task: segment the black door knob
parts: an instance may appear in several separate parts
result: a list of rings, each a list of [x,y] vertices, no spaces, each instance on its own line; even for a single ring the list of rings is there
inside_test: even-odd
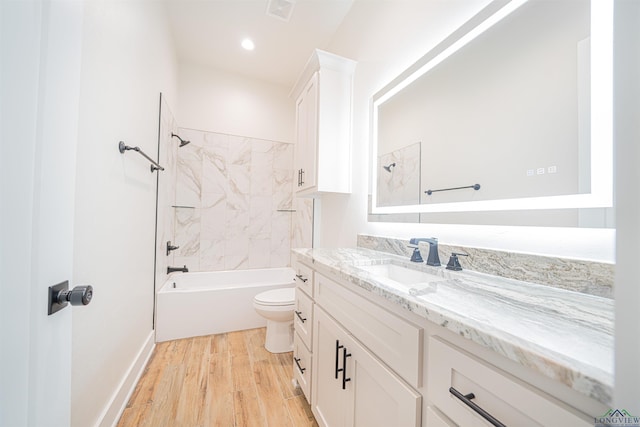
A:
[[[86,305],[90,303],[93,295],[93,290],[92,286],[88,285],[81,285],[75,287],[71,290],[63,291],[58,295],[58,303],[60,304],[66,301],[75,306],[80,305]]]
[[[69,304],[74,305],[87,305],[91,302],[93,295],[93,289],[91,285],[80,285],[69,291],[68,280],[48,288],[48,314],[50,315],[55,313]]]

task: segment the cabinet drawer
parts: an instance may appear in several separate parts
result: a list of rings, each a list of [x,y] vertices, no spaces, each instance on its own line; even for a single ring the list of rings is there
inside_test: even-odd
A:
[[[312,349],[313,306],[313,302],[305,293],[300,291],[300,288],[296,288],[295,310],[294,315],[294,320],[295,330],[305,344],[310,349]]]
[[[475,411],[462,401],[462,397],[473,394],[472,402],[506,426],[549,426],[553,425],[564,426],[593,426],[593,419],[544,393],[461,350],[443,342],[438,338],[432,337],[429,342],[428,379],[428,393],[432,403],[458,425],[487,427],[487,422]],[[456,391],[460,393],[461,397],[454,396]]]
[[[311,353],[302,341],[296,332],[294,335],[294,344],[293,355],[294,359],[293,368],[294,379],[297,381],[303,392],[308,402],[311,402],[310,392],[312,359]]]
[[[322,275],[316,273],[315,278],[314,294],[316,303],[320,305],[371,351],[411,385],[417,388],[421,387],[423,351],[423,329],[410,323],[347,289]]]
[[[293,263],[293,268],[295,272],[295,281],[298,288],[305,292],[308,296],[313,297],[313,270],[305,265],[297,261]]]

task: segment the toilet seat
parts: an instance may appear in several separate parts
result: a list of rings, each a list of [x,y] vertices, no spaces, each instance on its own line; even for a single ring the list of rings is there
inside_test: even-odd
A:
[[[266,291],[258,294],[254,297],[254,302],[262,306],[291,306],[295,304],[295,288],[281,288],[283,289],[278,289]]]

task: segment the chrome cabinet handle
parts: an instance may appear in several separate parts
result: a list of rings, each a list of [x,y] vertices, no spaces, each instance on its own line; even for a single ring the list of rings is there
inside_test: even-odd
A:
[[[297,366],[300,371],[301,374],[303,374],[306,369],[306,368],[301,367],[300,362],[301,359],[299,358],[295,358],[294,356],[294,360]]]
[[[296,274],[295,277],[302,281],[304,283],[305,283],[309,280],[308,279],[301,275],[300,274]]]
[[[345,390],[346,388],[346,383],[352,380],[350,379],[352,378],[347,378],[346,375],[346,361],[347,357],[351,357],[352,356],[349,352],[348,354],[346,348],[343,348],[343,358],[342,379],[342,389]]]
[[[295,313],[301,321],[303,324],[307,319],[308,318],[304,318],[301,316],[302,312],[296,310]]]
[[[457,390],[453,387],[450,387],[448,391],[456,397],[491,424],[496,427],[506,427],[506,426],[482,408],[473,402],[472,401],[475,397],[474,393],[471,393],[464,395]]]
[[[338,376],[339,372],[343,370],[343,368],[338,368],[339,364],[339,350],[343,348],[343,346],[339,344],[339,340],[336,340],[336,344],[335,361],[335,379],[338,379]]]

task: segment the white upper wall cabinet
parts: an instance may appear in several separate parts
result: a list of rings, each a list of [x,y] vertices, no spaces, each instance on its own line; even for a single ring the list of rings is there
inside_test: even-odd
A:
[[[291,92],[291,96],[296,98],[296,132],[295,179],[297,196],[317,197],[322,193],[351,193],[351,140],[352,82],[356,63],[348,59],[316,49],[312,55]]]

